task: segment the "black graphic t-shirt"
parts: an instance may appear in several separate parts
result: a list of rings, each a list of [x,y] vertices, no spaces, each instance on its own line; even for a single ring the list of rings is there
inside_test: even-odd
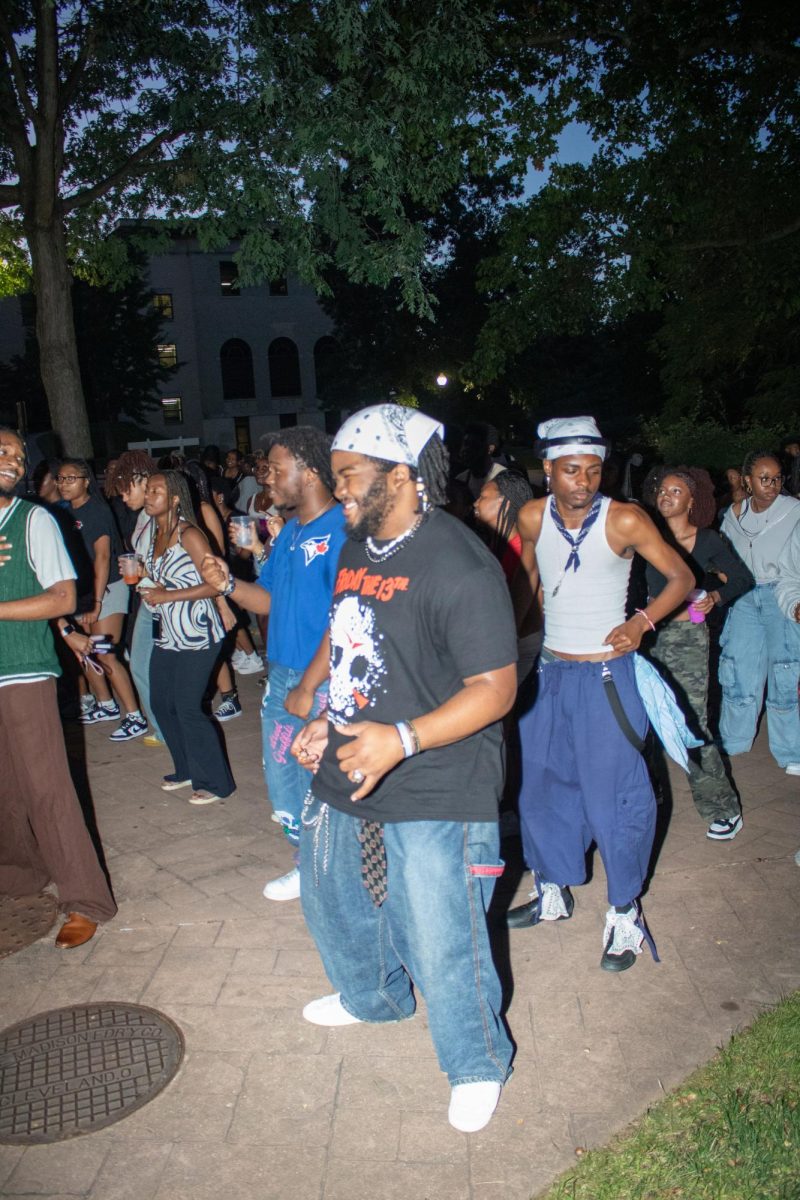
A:
[[[328,713],[331,724],[329,743],[313,785],[316,797],[354,816],[390,822],[408,820],[495,821],[504,772],[501,724],[497,722],[458,742],[402,761],[383,779],[369,796],[355,804],[349,799],[355,787],[340,769],[334,752],[346,739],[332,727],[366,720],[389,724],[430,713],[462,689],[464,679],[517,662],[515,625],[508,590],[499,564],[477,537],[459,521],[436,509],[408,543],[381,565],[370,562],[363,543],[348,539],[341,551],[330,614],[331,660]]]

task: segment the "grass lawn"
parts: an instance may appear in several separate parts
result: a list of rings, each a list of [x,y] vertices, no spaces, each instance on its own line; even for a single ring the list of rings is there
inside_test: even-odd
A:
[[[588,1152],[537,1200],[666,1200],[684,1196],[688,1200],[800,1200],[800,993],[796,993],[739,1035],[708,1064],[695,1072],[680,1089],[670,1094],[606,1147]]]

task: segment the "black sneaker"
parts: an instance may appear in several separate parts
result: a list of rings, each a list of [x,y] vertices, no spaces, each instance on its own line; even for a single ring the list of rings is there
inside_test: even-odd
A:
[[[228,721],[241,715],[243,710],[240,702],[237,697],[230,697],[221,703],[214,713],[215,718],[222,722]]]
[[[522,928],[535,925],[542,921],[568,920],[574,911],[574,899],[569,888],[543,882],[541,900],[536,892],[532,893],[530,901],[509,911],[506,917],[506,923],[509,928]]]
[[[604,949],[600,963],[601,969],[613,972],[622,972],[634,965],[637,957],[641,953],[644,934],[638,922],[639,914],[636,906],[632,905],[627,912],[618,913],[613,906],[607,911],[603,939]]]
[[[736,836],[743,826],[742,814],[737,814],[735,817],[715,820],[709,826],[706,836],[712,840],[732,840]]]

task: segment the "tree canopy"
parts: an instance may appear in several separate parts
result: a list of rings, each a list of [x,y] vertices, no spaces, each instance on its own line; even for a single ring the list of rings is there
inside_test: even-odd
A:
[[[423,310],[428,302],[421,279],[427,243],[416,213],[435,208],[443,194],[475,169],[484,173],[510,154],[516,135],[504,118],[511,102],[529,130],[535,125],[537,108],[528,99],[530,67],[523,56],[508,69],[506,41],[516,6],[487,0],[434,0],[424,5],[386,0],[318,0],[314,2],[243,0],[6,0],[0,13],[0,180],[7,278],[19,282],[22,247],[29,256],[37,307],[37,329],[43,378],[56,428],[89,449],[69,303],[70,270],[101,283],[125,278],[127,241],[107,236],[121,218],[191,222],[205,248],[217,248],[237,237],[242,281],[276,277],[288,267],[323,288],[325,269],[337,268],[350,278],[382,286],[397,280],[404,305]]]
[[[484,264],[482,279],[492,303],[471,369],[479,377],[495,377],[539,336],[596,330],[633,312],[654,312],[659,318],[654,344],[661,361],[661,379],[670,412],[697,411],[732,420],[745,419],[767,402],[789,417],[795,406],[800,374],[798,270],[800,266],[800,8],[774,0],[595,0],[579,6],[545,2],[536,8],[573,79],[574,118],[587,124],[598,146],[588,165],[555,166],[541,191],[505,212],[495,253]]]

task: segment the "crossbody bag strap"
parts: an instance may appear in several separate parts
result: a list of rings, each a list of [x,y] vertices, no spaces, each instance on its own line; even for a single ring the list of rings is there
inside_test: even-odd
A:
[[[632,726],[625,712],[612,675],[608,666],[604,662],[601,675],[605,694],[614,716],[620,729],[626,738],[638,753],[643,753],[645,746],[645,742],[636,732]]]

